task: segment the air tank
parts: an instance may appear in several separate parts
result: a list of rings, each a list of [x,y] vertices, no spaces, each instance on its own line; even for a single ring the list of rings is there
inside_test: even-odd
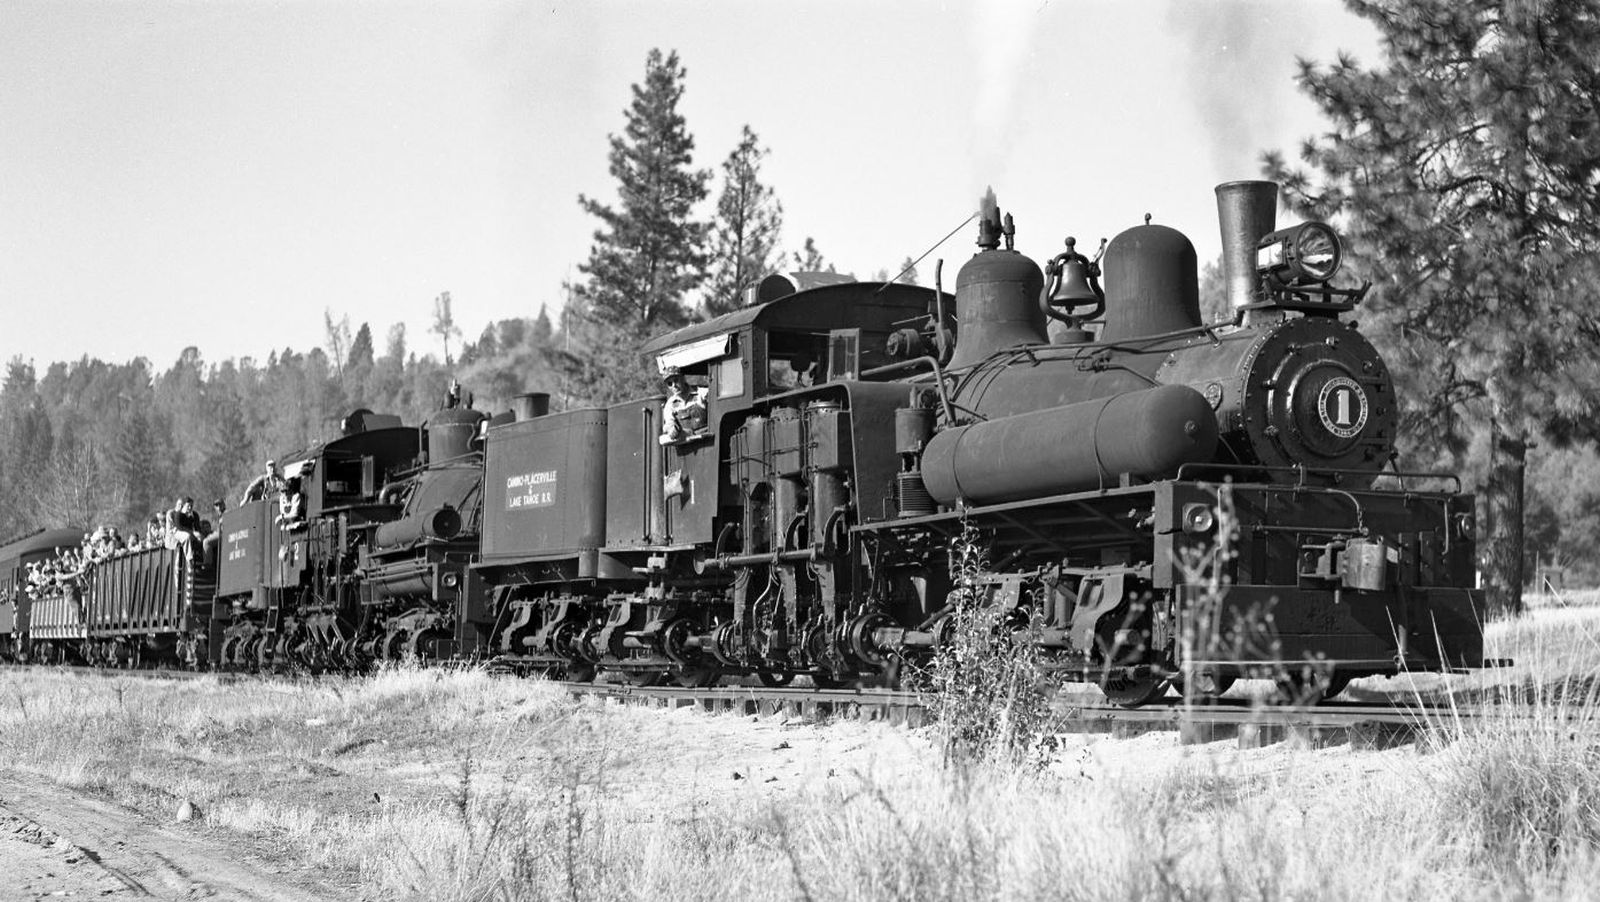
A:
[[[935,435],[923,455],[922,472],[928,492],[943,505],[953,505],[960,499],[973,504],[998,503],[1115,486],[1121,473],[1147,479],[1171,475],[1182,463],[1211,461],[1218,441],[1218,424],[1204,395],[1186,385],[1167,385],[954,428]]]

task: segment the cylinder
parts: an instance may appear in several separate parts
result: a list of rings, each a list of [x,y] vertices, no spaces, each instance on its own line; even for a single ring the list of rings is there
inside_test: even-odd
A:
[[[733,445],[736,460],[734,472],[743,498],[743,551],[749,555],[769,549],[769,536],[767,520],[771,488],[768,481],[767,450],[768,421],[765,416],[750,416],[735,434]]]
[[[517,421],[532,419],[548,415],[549,409],[550,394],[542,392],[528,392],[514,396],[512,400],[512,408]]]
[[[834,511],[849,504],[848,492],[841,474],[833,471],[813,470],[810,475],[810,490],[808,520],[809,541],[813,548],[827,544],[827,528]]]
[[[1203,395],[1186,385],[1167,385],[969,425],[941,432],[931,440],[923,457],[923,477],[930,495],[941,503],[996,503],[1113,486],[1122,474],[1151,479],[1173,473],[1183,463],[1211,460],[1219,437],[1216,419]]]
[[[1225,286],[1231,308],[1236,310],[1259,300],[1259,281],[1256,271],[1256,248],[1260,238],[1274,230],[1278,190],[1275,182],[1246,180],[1223,183],[1216,187]]]
[[[367,583],[374,598],[392,598],[406,596],[431,595],[433,586],[433,571],[431,565],[423,561],[405,561],[378,569],[368,574]]]
[[[925,407],[897,408],[894,419],[896,452],[900,454],[913,454],[920,453],[933,434],[935,412],[934,408]]]
[[[802,483],[798,479],[782,477],[773,480],[769,524],[772,547],[782,550],[790,550],[798,546],[800,540],[798,536],[791,536],[790,529],[795,526],[801,510]]]

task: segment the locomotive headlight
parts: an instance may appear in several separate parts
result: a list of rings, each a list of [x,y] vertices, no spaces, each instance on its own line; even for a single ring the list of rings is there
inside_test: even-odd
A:
[[[1257,251],[1257,272],[1284,286],[1307,285],[1329,281],[1337,271],[1342,261],[1342,247],[1336,232],[1327,224],[1319,222],[1308,222],[1268,234],[1259,241]]]
[[[1472,539],[1476,531],[1476,525],[1474,515],[1470,513],[1461,513],[1456,515],[1456,524],[1458,536],[1463,539]]]
[[[1215,513],[1209,505],[1201,503],[1191,503],[1185,505],[1182,511],[1182,528],[1184,532],[1192,534],[1201,534],[1210,532],[1215,525],[1216,521]]]
[[[442,579],[442,583],[446,588],[453,589],[459,585],[459,574],[452,572],[443,575]]]

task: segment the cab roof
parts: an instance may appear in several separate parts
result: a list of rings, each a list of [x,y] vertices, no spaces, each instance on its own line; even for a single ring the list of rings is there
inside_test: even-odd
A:
[[[930,288],[899,283],[843,281],[849,278],[827,273],[798,273],[769,276],[762,282],[758,297],[781,290],[768,285],[781,278],[792,287],[791,292],[704,322],[691,324],[651,340],[644,345],[642,352],[650,356],[754,327],[775,331],[787,330],[815,332],[836,328],[845,328],[883,320],[886,313],[890,318],[905,319],[926,313],[936,293]]]

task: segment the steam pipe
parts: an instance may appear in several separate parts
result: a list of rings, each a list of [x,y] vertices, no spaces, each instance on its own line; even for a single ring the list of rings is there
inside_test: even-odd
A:
[[[813,562],[823,559],[824,549],[814,547],[774,553],[770,552],[753,554],[727,555],[704,559],[695,564],[698,573],[719,571],[739,567],[792,562]]]
[[[652,429],[653,421],[651,409],[648,404],[641,408],[643,435],[643,451],[641,456],[644,464],[641,491],[641,534],[647,542],[652,541],[650,512],[651,470],[650,466],[652,449],[657,443],[652,441]]]
[[[942,283],[942,268],[943,262],[942,258],[936,261],[935,276],[936,303],[938,314],[935,335],[939,354],[933,358],[934,370],[937,382],[937,390],[946,424],[954,424],[954,414],[945,382],[941,360],[947,358],[944,340],[944,313]]]

